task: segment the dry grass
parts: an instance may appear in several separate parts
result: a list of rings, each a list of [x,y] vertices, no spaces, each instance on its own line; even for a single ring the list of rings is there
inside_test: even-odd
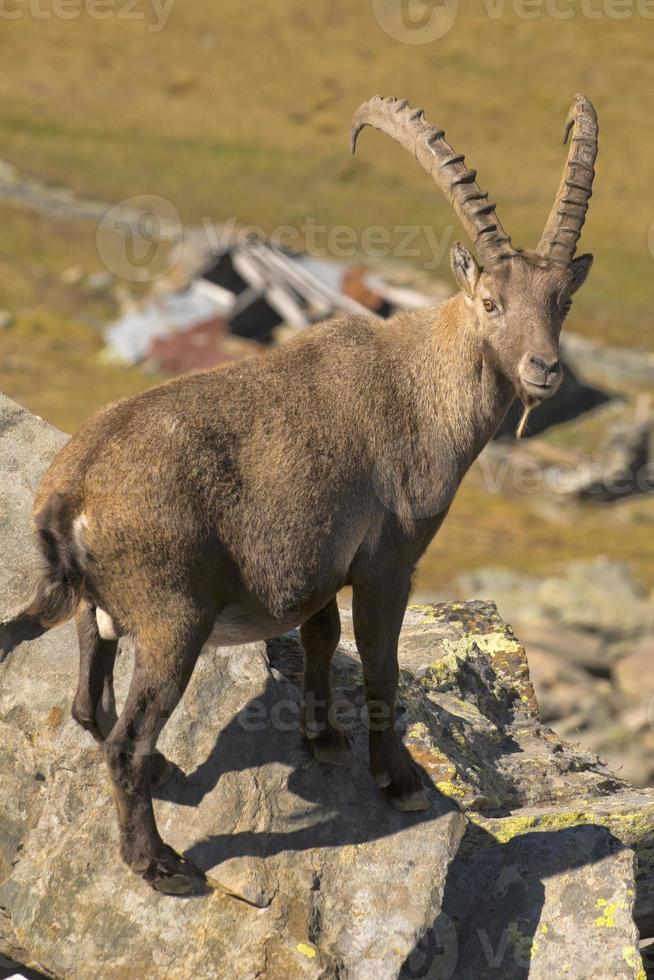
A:
[[[648,130],[654,79],[650,22],[639,17],[520,20],[509,1],[501,18],[488,17],[485,4],[463,5],[452,31],[434,44],[406,45],[389,38],[376,24],[370,4],[262,0],[252,8],[232,0],[198,0],[193,4],[176,3],[166,28],[149,34],[146,21],[123,19],[38,20],[30,17],[0,23],[6,41],[0,90],[2,154],[23,169],[89,194],[117,199],[139,192],[161,194],[171,199],[187,219],[237,217],[270,229],[312,215],[329,225],[433,223],[439,228],[451,224],[451,212],[404,152],[382,137],[369,135],[362,145],[361,161],[352,166],[347,149],[347,125],[358,102],[376,92],[401,94],[426,107],[430,118],[445,125],[455,145],[463,147],[498,200],[517,244],[536,241],[556,189],[563,155],[559,137],[571,95],[582,89],[597,103],[601,119],[602,145],[595,196],[584,244],[598,255],[596,271],[580,299],[576,327],[620,341],[650,346],[651,262],[646,240],[654,214],[648,187],[654,163],[654,143]]]
[[[610,510],[603,506],[589,505],[573,509],[561,521],[535,511],[530,501],[489,493],[481,487],[477,472],[473,471],[466,479],[438,536],[422,560],[416,580],[417,590],[425,592],[445,586],[457,576],[472,569],[489,566],[511,568],[529,575],[554,574],[567,562],[589,560],[601,554],[627,564],[635,576],[649,589],[654,589],[654,515],[651,499],[638,498],[613,505]]]
[[[1,390],[64,431],[75,432],[86,419],[104,405],[118,398],[138,393],[155,384],[160,378],[146,375],[141,370],[104,363],[99,354],[102,345],[99,337],[83,324],[36,309],[6,330],[2,338],[2,373]]]
[[[66,286],[62,281],[62,273],[71,266],[80,265],[89,273],[101,271],[102,267],[96,255],[94,228],[86,224],[49,220],[5,206],[2,210],[3,235],[0,241],[0,279],[4,306],[14,314],[13,323],[0,331],[0,390],[65,431],[75,432],[91,414],[108,402],[152,386],[158,379],[139,370],[107,363],[100,355],[103,345],[101,328],[116,312],[116,304],[106,292],[94,293],[83,288]]]

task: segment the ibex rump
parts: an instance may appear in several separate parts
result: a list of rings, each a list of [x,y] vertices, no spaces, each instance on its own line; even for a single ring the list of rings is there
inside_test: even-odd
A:
[[[367,698],[385,709],[389,724],[369,734],[371,772],[399,809],[423,809],[427,803],[420,777],[394,728],[398,640],[416,563],[442,523],[462,477],[498,427],[516,394],[527,408],[554,394],[561,380],[558,336],[573,294],[585,280],[593,258],[573,258],[591,194],[598,128],[592,104],[578,95],[568,121],[574,132],[562,185],[536,252],[515,251],[475,177],[442,136],[403,102],[375,97],[357,110],[352,143],[364,125],[376,126],[404,144],[442,187],[486,265],[483,270],[460,243],[452,248],[452,267],[461,292],[442,306],[381,321],[356,315],[319,325],[265,356],[219,370],[184,377],[99,412],[56,457],[36,496],[34,519],[46,565],[42,582],[20,622],[47,628],[76,614],[81,656],[80,679],[72,714],[101,742],[116,796],[124,860],[158,890],[179,895],[203,888],[204,876],[160,840],[152,809],[151,784],[164,775],[165,760],[155,752],[156,739],[186,688],[202,646],[212,634],[221,645],[270,638],[299,625],[305,653],[306,732],[318,760],[346,764],[349,743],[330,716],[330,663],[341,631],[335,595],[344,585],[352,585],[354,629],[364,668]],[[111,676],[120,635],[132,637],[136,652],[130,691],[120,717],[116,717]],[[0,645],[8,650],[15,622],[5,626]]]

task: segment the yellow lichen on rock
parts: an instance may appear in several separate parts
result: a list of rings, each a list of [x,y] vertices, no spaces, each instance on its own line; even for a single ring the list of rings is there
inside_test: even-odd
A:
[[[626,911],[626,905],[623,901],[618,901],[610,903],[605,899],[601,898],[597,900],[597,907],[603,909],[603,914],[597,917],[594,921],[598,927],[615,928],[615,919],[617,911]]]

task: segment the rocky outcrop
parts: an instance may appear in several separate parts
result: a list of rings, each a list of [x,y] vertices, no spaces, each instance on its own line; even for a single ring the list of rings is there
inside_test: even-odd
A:
[[[653,860],[654,794],[636,794],[591,755],[567,745],[541,723],[523,648],[489,602],[480,601],[413,607],[407,613],[401,641],[401,723],[407,744],[430,784],[430,810],[419,814],[396,814],[367,774],[362,679],[347,609],[334,672],[342,723],[352,732],[355,760],[351,771],[321,766],[303,748],[298,729],[300,648],[293,633],[270,644],[205,650],[184,700],[165,730],[161,748],[180,767],[156,799],[157,819],[165,839],[206,870],[215,889],[204,898],[176,899],[153,892],[119,862],[112,802],[97,747],[69,717],[77,663],[74,629],[68,624],[16,647],[0,667],[0,954],[54,977],[245,978],[470,978],[643,978],[636,919],[644,926],[654,910],[646,885]],[[35,558],[27,529],[30,496],[47,461],[64,437],[6,400],[0,402],[0,562],[0,621],[7,618],[29,591]],[[125,646],[118,664],[118,694],[124,696],[132,654]]]

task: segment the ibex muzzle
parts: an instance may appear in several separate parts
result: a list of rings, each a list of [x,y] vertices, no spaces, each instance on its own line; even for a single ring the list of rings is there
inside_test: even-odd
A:
[[[483,268],[460,243],[452,248],[452,267],[461,292],[444,304],[381,321],[356,314],[319,325],[266,355],[222,369],[184,377],[101,411],[57,455],[37,494],[33,515],[46,568],[36,595],[21,617],[0,628],[0,657],[21,640],[76,614],[82,666],[72,714],[101,743],[116,797],[123,859],[155,888],[175,895],[204,889],[205,876],[161,841],[152,811],[151,786],[165,775],[166,761],[154,751],[159,734],[183,694],[203,645],[211,635],[222,645],[267,638],[299,626],[305,653],[305,735],[317,760],[347,765],[350,745],[333,717],[329,671],[341,630],[336,595],[343,586],[352,586],[354,627],[372,715],[387,719],[369,731],[370,772],[400,810],[426,809],[428,802],[419,772],[394,728],[398,640],[416,564],[439,528],[465,473],[494,433],[517,393],[528,410],[559,385],[558,337],[572,297],[590,271],[591,257],[573,258],[591,191],[597,145],[596,115],[589,101],[578,95],[571,111],[572,146],[554,207],[536,252],[516,251],[465,159],[407,103],[378,97],[364,104],[354,117],[353,144],[364,125],[373,125],[401,141],[441,186],[478,251]],[[120,634],[133,638],[136,663],[126,704],[118,718],[113,695],[113,666]]]

